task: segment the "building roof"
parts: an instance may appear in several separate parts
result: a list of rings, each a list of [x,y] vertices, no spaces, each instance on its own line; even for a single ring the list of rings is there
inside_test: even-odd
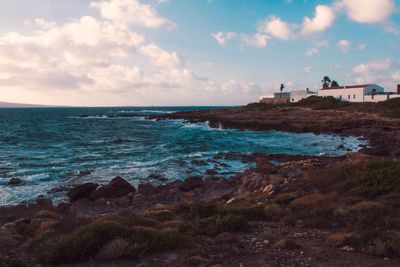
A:
[[[343,86],[331,87],[319,89],[322,90],[326,90],[343,89],[351,89],[360,88],[364,88],[371,85],[372,84],[366,84],[362,85],[357,85]]]

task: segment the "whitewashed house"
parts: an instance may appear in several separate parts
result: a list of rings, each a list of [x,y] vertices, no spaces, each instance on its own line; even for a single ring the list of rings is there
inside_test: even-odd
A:
[[[317,93],[315,92],[313,92],[308,89],[307,90],[293,91],[290,92],[290,102],[295,103],[314,95],[317,96]]]
[[[381,86],[374,84],[367,84],[363,85],[359,85],[343,86],[324,88],[320,89],[317,96],[332,96],[339,100],[353,102],[378,102],[387,100],[396,97],[400,97],[398,94],[386,92],[384,90]]]

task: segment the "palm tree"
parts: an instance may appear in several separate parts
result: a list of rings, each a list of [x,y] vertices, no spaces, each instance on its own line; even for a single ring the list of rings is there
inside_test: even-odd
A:
[[[331,83],[330,87],[338,87],[339,85],[339,83],[335,80],[334,79]]]
[[[322,82],[322,87],[324,88],[328,88],[330,87],[332,82],[330,78],[328,77],[330,76],[324,76],[321,82]]]

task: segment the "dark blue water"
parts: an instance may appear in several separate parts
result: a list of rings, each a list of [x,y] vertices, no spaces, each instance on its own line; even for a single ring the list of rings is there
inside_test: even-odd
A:
[[[344,137],[328,135],[294,134],[279,132],[260,132],[214,129],[205,124],[188,124],[181,121],[159,121],[147,120],[143,117],[129,118],[114,117],[124,113],[137,113],[145,115],[195,109],[200,108],[44,108],[42,109],[0,109],[0,204],[7,205],[34,199],[39,195],[50,195],[56,199],[62,198],[64,193],[49,193],[51,189],[65,185],[93,181],[100,183],[106,183],[114,177],[120,175],[136,185],[145,181],[157,183],[186,178],[192,175],[204,175],[205,170],[213,168],[225,177],[244,170],[252,164],[235,160],[212,159],[218,152],[230,152],[251,153],[255,152],[317,155],[322,154],[337,156],[352,151],[356,151],[363,142],[354,137]],[[19,186],[8,186],[8,180],[15,177],[21,178],[24,183]]]

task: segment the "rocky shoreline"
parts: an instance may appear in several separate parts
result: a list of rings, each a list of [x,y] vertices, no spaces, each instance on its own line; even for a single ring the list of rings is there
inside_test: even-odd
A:
[[[256,154],[252,155],[220,154],[219,157],[240,157],[244,161],[253,161],[257,166],[226,180],[210,173],[204,177],[193,177],[163,185],[140,184],[136,189],[121,177],[116,177],[107,184],[100,186],[94,183],[80,184],[68,190],[69,202],[54,205],[50,199],[40,198],[34,204],[0,208],[0,266],[46,266],[53,265],[90,266],[332,266],[400,266],[400,232],[397,215],[400,208],[400,188],[396,185],[399,180],[400,130],[400,119],[381,117],[379,114],[337,110],[316,110],[300,107],[279,107],[262,110],[244,108],[194,111],[152,116],[151,119],[183,119],[190,122],[209,122],[210,126],[238,129],[325,133],[362,136],[368,140],[373,147],[341,157],[323,157]]]

